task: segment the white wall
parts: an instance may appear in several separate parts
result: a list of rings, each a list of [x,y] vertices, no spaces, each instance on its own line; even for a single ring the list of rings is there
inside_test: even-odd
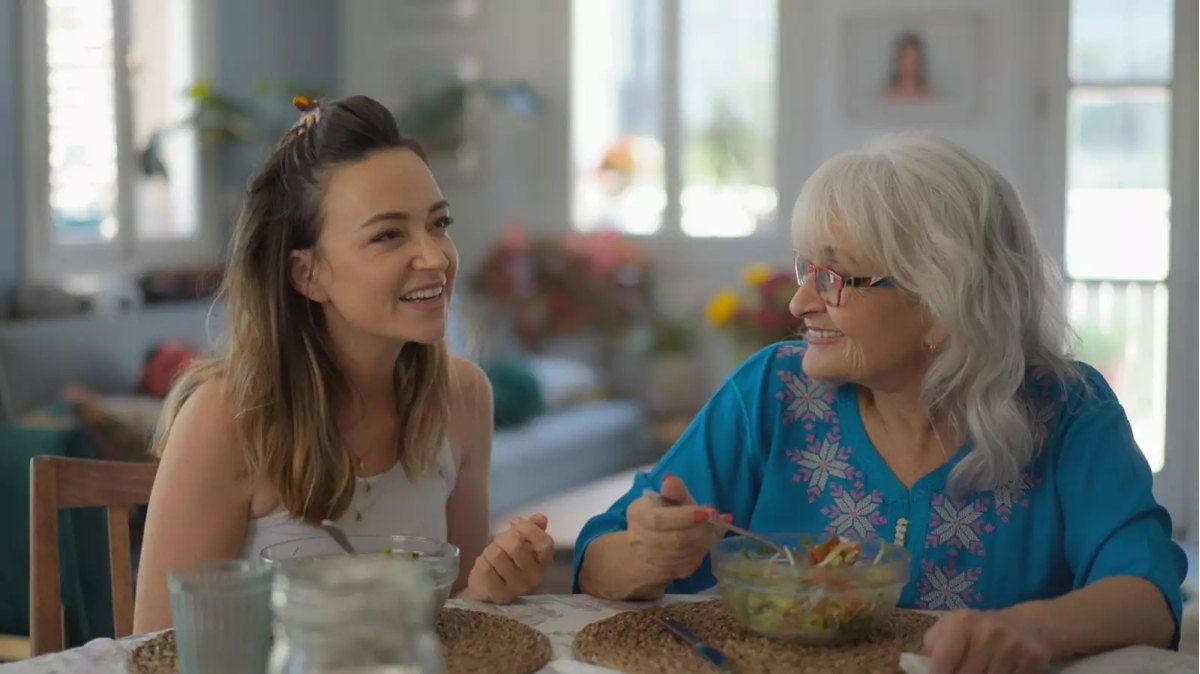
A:
[[[1006,173],[1027,200],[1037,203],[1041,156],[1038,150],[1042,134],[1037,104],[1041,87],[1038,31],[1040,2],[1025,0],[994,2],[987,0],[820,0],[806,4],[812,8],[811,16],[788,16],[805,47],[802,56],[813,67],[798,69],[812,72],[806,87],[784,88],[784,93],[810,102],[810,117],[814,118],[812,153],[817,162],[841,151],[857,147],[888,128],[885,124],[869,124],[847,120],[843,107],[845,80],[841,66],[848,47],[843,44],[846,20],[878,10],[927,12],[936,17],[938,10],[954,12],[954,16],[977,16],[981,29],[981,44],[977,45],[980,63],[977,112],[967,119],[903,126],[935,132],[957,141]]]
[[[677,235],[663,235],[646,242],[656,253],[664,309],[679,314],[695,312],[719,286],[737,282],[742,265],[760,259],[790,265],[786,219],[805,176],[832,154],[859,146],[887,128],[851,122],[844,118],[839,74],[843,20],[859,12],[910,10],[969,10],[977,12],[982,22],[980,106],[971,120],[921,126],[959,141],[1008,173],[1036,213],[1054,211],[1037,192],[1044,155],[1037,106],[1040,82],[1038,29],[1040,0],[781,0],[778,157],[781,227],[747,240],[689,240]],[[393,98],[409,49],[456,50],[479,57],[486,77],[528,79],[548,101],[546,112],[534,122],[493,114],[485,122],[484,170],[477,178],[464,182],[443,171],[438,175],[459,219],[454,236],[468,270],[507,220],[517,218],[542,231],[569,227],[569,0],[486,0],[475,28],[458,32],[452,40],[388,20],[385,0],[358,0],[342,4],[343,91]],[[714,381],[722,377],[729,363],[715,360]]]
[[[482,2],[479,16],[464,27],[449,32],[420,25],[403,25],[387,7],[402,4],[393,0],[356,0],[341,3],[341,94],[368,94],[390,104],[398,104],[406,70],[415,58],[427,63],[434,54],[462,55],[477,60],[482,77],[496,80],[523,79],[529,81],[546,100],[545,110],[535,119],[492,113],[483,116],[479,135],[485,139],[480,170],[471,177],[458,176],[451,167],[435,165],[435,172],[457,219],[453,234],[466,270],[471,268],[508,220],[519,219],[535,230],[567,227],[567,197],[569,69],[569,2],[554,0],[493,0]]]

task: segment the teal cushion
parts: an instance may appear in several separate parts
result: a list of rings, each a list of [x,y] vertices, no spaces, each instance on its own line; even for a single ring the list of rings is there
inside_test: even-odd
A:
[[[545,408],[544,399],[537,380],[528,366],[518,359],[500,359],[482,363],[481,367],[488,377],[493,390],[496,428],[505,428],[518,426],[541,414]]]
[[[33,457],[46,455],[96,459],[95,448],[87,434],[75,426],[56,428],[10,425],[0,425],[0,512],[5,513],[6,525],[0,528],[0,634],[29,635],[29,540],[30,464]],[[106,514],[102,508],[59,510],[58,520],[61,597],[65,613],[67,647],[79,646],[94,638],[111,637],[114,633],[111,612],[111,583],[109,570]]]

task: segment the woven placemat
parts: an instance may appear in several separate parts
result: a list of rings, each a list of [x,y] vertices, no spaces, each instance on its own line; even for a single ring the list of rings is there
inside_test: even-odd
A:
[[[920,652],[924,633],[937,619],[919,612],[898,609],[863,642],[834,646],[808,646],[767,639],[743,628],[728,612],[720,601],[672,604],[623,613],[588,625],[576,635],[572,645],[576,655],[587,662],[631,674],[692,674],[711,670],[700,656],[657,621],[658,617],[676,618],[707,643],[722,650],[730,658],[739,674],[878,673],[899,673],[899,655],[904,651]]]
[[[137,644],[128,652],[127,663],[130,674],[178,674],[175,636],[173,630],[167,630]]]
[[[551,661],[552,649],[548,637],[535,629],[512,618],[470,610],[444,608],[439,615],[437,633],[443,647],[447,674],[493,673],[498,674],[532,674]]]
[[[447,674],[472,674],[485,672],[499,674],[532,674],[549,662],[552,656],[552,649],[548,638],[533,628],[511,618],[475,611],[450,608],[442,608],[437,623],[437,635],[442,644]],[[168,630],[136,645],[128,654],[129,674],[178,674],[174,630]]]

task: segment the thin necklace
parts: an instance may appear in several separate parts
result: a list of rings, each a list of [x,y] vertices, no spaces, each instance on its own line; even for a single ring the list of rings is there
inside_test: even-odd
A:
[[[363,487],[363,493],[372,498],[365,504],[359,505],[357,485],[352,503],[354,504],[355,516],[355,521],[360,523],[363,519],[363,515],[375,505],[379,497],[377,494],[372,494],[373,490],[370,478],[356,476],[356,482],[361,480]],[[360,475],[363,471],[363,462],[359,458],[358,463]]]

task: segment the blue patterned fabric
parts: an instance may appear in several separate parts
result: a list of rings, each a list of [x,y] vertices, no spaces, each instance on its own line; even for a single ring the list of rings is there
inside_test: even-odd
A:
[[[906,488],[874,448],[863,426],[854,386],[835,388],[805,377],[800,365],[806,344],[786,341],[754,354],[726,381],[671,450],[652,471],[638,475],[629,493],[585,526],[576,545],[576,572],[590,542],[600,535],[625,528],[625,508],[647,488],[658,488],[665,474],[679,475],[699,502],[733,514],[735,523],[758,532],[827,532],[853,538],[881,538],[904,545],[912,554],[910,577],[899,602],[902,607],[936,610],[1006,607],[1023,601],[1055,597],[1108,576],[1131,575],[1146,578],[1160,588],[1179,621],[1187,562],[1183,552],[1172,540],[1170,515],[1152,498],[1152,472],[1135,442],[1126,415],[1108,384],[1096,370],[1080,363],[1081,377],[1067,382],[1030,370],[1024,391],[1046,436],[1042,451],[1021,478],[1003,488],[954,499],[947,495],[946,482],[951,469],[971,450],[965,445],[945,464]],[[672,583],[667,592],[694,593],[715,585],[708,559],[692,576]]]

